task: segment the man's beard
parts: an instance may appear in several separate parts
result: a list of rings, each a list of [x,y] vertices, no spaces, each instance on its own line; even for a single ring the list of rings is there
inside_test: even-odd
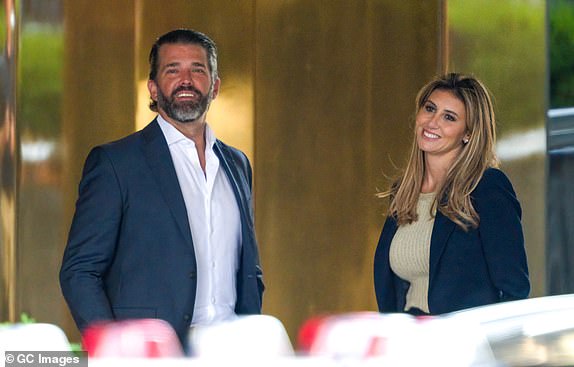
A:
[[[159,108],[160,108],[172,119],[182,123],[194,122],[206,112],[211,100],[209,96],[211,92],[207,95],[204,95],[194,87],[189,86],[187,87],[179,87],[168,97],[163,94],[160,88],[158,88],[157,103]],[[178,102],[174,99],[176,94],[183,90],[190,91],[196,94],[199,98],[197,102],[191,101]]]

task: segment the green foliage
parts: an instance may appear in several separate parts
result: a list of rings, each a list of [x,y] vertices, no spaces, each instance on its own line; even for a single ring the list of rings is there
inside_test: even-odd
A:
[[[21,127],[24,132],[28,130],[46,137],[51,137],[59,134],[61,117],[62,71],[63,49],[63,34],[61,29],[53,27],[35,25],[26,27],[21,34],[21,43],[19,59],[18,107]]]
[[[504,131],[539,126],[545,117],[545,93],[544,89],[546,73],[545,30],[545,5],[543,0],[526,1],[522,0],[449,0],[448,5],[450,51],[449,70],[474,74],[486,83],[494,96],[498,119]]]
[[[86,356],[86,352],[82,350],[82,346],[81,343],[70,343],[70,350],[76,355],[81,357],[85,357]],[[36,320],[32,317],[27,314],[27,313],[24,312],[20,314],[20,319],[18,323],[19,324],[31,324],[36,323]],[[9,322],[1,322],[0,327],[5,326],[14,325],[13,323]]]
[[[82,349],[82,347],[81,343],[70,343],[70,348],[72,353],[77,356],[82,357],[87,357],[87,352]]]
[[[558,0],[550,0],[549,5],[549,29],[550,81],[550,102],[551,108],[568,107],[574,106],[574,1]]]
[[[37,323],[36,322],[36,320],[28,315],[28,314],[24,312],[25,313],[21,313],[20,318],[20,323],[25,324]]]
[[[0,7],[0,40],[1,42],[5,42],[6,34],[6,21],[7,23],[6,16],[5,7]]]
[[[36,320],[28,315],[26,312],[22,313],[21,312],[19,324],[27,324],[36,323]],[[1,324],[0,322],[0,326],[5,325],[10,325],[13,323],[9,322],[2,322]]]

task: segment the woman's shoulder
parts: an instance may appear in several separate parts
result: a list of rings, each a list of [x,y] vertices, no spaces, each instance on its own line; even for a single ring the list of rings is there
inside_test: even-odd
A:
[[[486,169],[481,178],[479,182],[478,187],[482,186],[501,185],[512,185],[507,175],[501,170],[497,168],[491,167]]]
[[[500,169],[491,167],[485,170],[474,192],[475,196],[478,196],[483,194],[487,195],[491,195],[497,192],[504,192],[512,196],[516,195],[512,184],[510,180],[506,174]]]

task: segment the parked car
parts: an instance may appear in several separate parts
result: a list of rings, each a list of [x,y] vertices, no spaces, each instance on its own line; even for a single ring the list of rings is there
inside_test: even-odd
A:
[[[549,296],[496,304],[474,308],[449,314],[442,317],[446,320],[457,323],[476,324],[483,335],[489,351],[497,364],[503,366],[574,366],[574,294],[555,296]]]

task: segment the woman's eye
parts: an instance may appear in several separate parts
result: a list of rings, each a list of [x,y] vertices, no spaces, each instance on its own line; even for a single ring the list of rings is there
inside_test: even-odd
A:
[[[431,105],[425,105],[425,111],[429,112],[433,112],[434,111],[434,107]]]
[[[453,115],[447,114],[445,115],[445,119],[446,119],[450,121],[456,121],[456,119]]]

